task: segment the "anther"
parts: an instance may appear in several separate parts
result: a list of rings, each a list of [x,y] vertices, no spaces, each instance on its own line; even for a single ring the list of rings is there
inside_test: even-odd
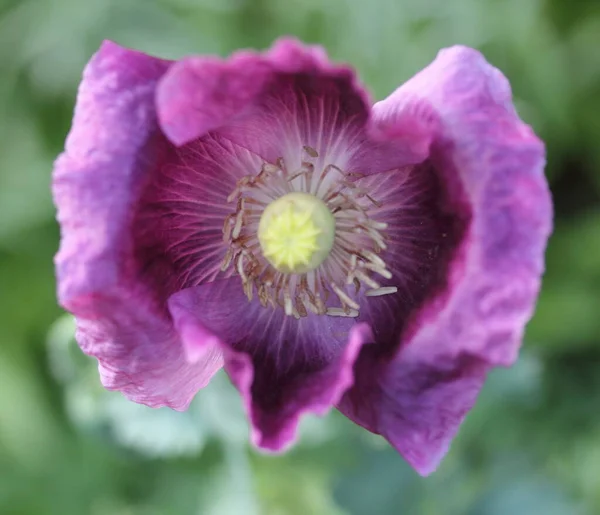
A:
[[[305,317],[308,315],[307,310],[302,301],[299,295],[296,295],[295,300],[295,305],[297,310],[300,317]]]
[[[253,295],[253,283],[250,281],[246,281],[243,286],[244,292],[249,301],[252,301]]]
[[[378,222],[374,220],[367,220],[366,224],[376,230],[383,230],[387,228],[389,224],[382,222]]]
[[[380,266],[379,264],[375,264],[370,262],[364,262],[366,263],[361,263],[361,265],[360,266],[375,272],[379,274],[381,276],[387,279],[391,279],[392,275],[390,271],[385,268]]]
[[[284,292],[284,307],[286,315],[291,316],[293,313],[293,309],[292,300],[288,291],[286,289]]]
[[[352,299],[338,286],[332,282],[330,285],[333,290],[342,302],[344,304],[352,308],[357,309],[361,306]]]
[[[243,213],[243,210],[237,213],[234,227],[231,235],[233,240],[237,239],[239,236],[241,232],[243,221],[244,211]]]
[[[315,314],[322,314],[317,306],[310,297],[309,297],[307,292],[305,292],[304,302],[310,311]]]
[[[354,274],[358,280],[365,284],[369,286],[373,289],[377,289],[381,287],[380,284],[375,281],[370,277],[359,269],[358,269],[354,271]]]
[[[235,267],[243,282],[246,282],[248,279],[245,273],[244,268],[243,259],[244,261],[244,254],[242,253],[238,253],[240,254],[237,254],[234,260],[235,264]]]
[[[258,178],[263,179],[275,174],[279,171],[279,167],[270,163],[264,163],[261,168],[261,170],[257,177]]]
[[[317,151],[313,148],[307,145],[303,146],[304,151],[311,157],[313,158],[317,158],[319,155]]]
[[[257,294],[260,302],[263,307],[266,307],[268,302],[268,295],[267,291],[266,286],[265,284],[260,284],[258,288],[258,290]]]
[[[287,171],[284,159],[282,158],[284,157],[280,157],[276,159],[277,166],[279,170],[280,170],[285,174],[287,174]]]
[[[377,264],[381,267],[385,268],[386,267],[386,263],[378,256],[374,253],[364,249],[360,251],[362,255],[363,256],[368,260],[375,264]]]
[[[228,268],[233,258],[233,248],[229,247],[222,261],[220,269],[223,273]]]
[[[223,231],[223,241],[225,242],[229,242],[231,238],[231,231],[232,227],[231,222],[234,216],[233,214],[229,214],[225,219],[223,226],[222,233]]]
[[[316,294],[314,298],[316,307],[317,307],[318,314],[323,314],[325,313],[327,309],[325,303],[321,297],[320,294]],[[328,291],[326,290],[325,292],[328,297]]]
[[[350,309],[346,311],[344,309],[338,308],[328,308],[326,312],[326,314],[330,316],[345,317],[349,317],[354,318],[358,317],[359,313],[359,311],[355,309]]]
[[[381,288],[368,290],[365,293],[366,296],[374,297],[377,296],[381,296],[395,293],[398,291],[397,287],[379,287]]]

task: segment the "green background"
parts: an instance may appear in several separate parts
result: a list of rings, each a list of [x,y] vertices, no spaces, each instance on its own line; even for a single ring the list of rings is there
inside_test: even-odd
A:
[[[394,515],[398,514],[489,515],[582,515],[600,512],[600,0],[0,0],[0,514],[120,515]],[[549,247],[544,288],[518,364],[507,370],[495,370],[441,468],[429,478],[420,478],[383,441],[357,428],[338,414],[303,421],[301,442],[288,454],[276,457],[260,455],[247,446],[247,428],[237,395],[222,374],[196,398],[188,413],[149,409],[126,401],[119,394],[102,391],[94,362],[82,355],[72,340],[72,321],[56,306],[52,259],[59,241],[49,189],[52,160],[61,150],[70,122],[76,89],[85,62],[105,38],[164,57],[176,58],[193,53],[227,54],[239,47],[265,48],[282,33],[325,45],[334,59],[353,63],[378,100],[434,58],[438,48],[461,42],[478,48],[511,79],[519,113],[548,144],[548,167],[556,208],[556,229]]]

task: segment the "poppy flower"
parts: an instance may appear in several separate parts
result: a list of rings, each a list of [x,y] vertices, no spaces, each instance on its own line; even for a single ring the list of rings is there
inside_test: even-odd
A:
[[[335,407],[359,425],[386,438],[420,474],[429,474],[438,465],[464,416],[472,406],[490,368],[513,363],[540,287],[545,245],[551,229],[551,201],[544,174],[544,145],[514,111],[508,81],[475,50],[460,46],[442,50],[434,61],[383,101],[372,104],[350,67],[332,64],[322,49],[285,38],[263,53],[241,51],[226,59],[198,56],[170,62],[106,42],[88,64],[80,85],[72,128],[54,170],[53,189],[62,235],[56,261],[59,303],[77,317],[77,340],[84,352],[98,359],[102,385],[142,404],[182,410],[222,366],[242,396],[256,447],[277,452],[293,442],[301,414],[322,414]]]

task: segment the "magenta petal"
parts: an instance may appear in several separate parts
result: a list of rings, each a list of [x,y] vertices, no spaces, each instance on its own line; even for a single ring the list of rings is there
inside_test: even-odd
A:
[[[306,46],[295,40],[282,38],[268,52],[240,51],[225,60],[214,57],[192,57],[177,62],[159,84],[156,101],[161,126],[165,134],[179,146],[213,131],[220,130],[234,141],[272,162],[281,155],[286,138],[294,136],[308,136],[304,131],[327,130],[326,138],[336,138],[333,128],[344,129],[353,124],[358,128],[367,120],[370,104],[366,92],[358,83],[351,68],[330,63],[322,49],[317,46]],[[315,145],[316,141],[304,141],[299,145]]]
[[[169,63],[143,54],[122,48],[110,42],[105,42],[86,68],[79,90],[73,124],[66,143],[65,152],[56,160],[53,181],[53,191],[58,210],[58,219],[63,230],[60,251],[56,258],[60,299],[71,298],[81,291],[102,290],[103,286],[114,284],[118,281],[119,256],[128,244],[126,220],[138,187],[155,163],[142,161],[141,157],[151,149],[152,138],[156,139],[157,128],[152,100],[156,83],[169,67]]]
[[[551,199],[544,175],[545,153],[543,144],[518,117],[514,109],[507,80],[476,51],[461,46],[441,51],[433,63],[373,108],[374,123],[382,125],[389,137],[404,137],[404,127],[394,130],[394,123],[409,114],[422,113],[422,127],[434,134],[428,162],[438,175],[444,190],[443,209],[467,223],[463,235],[446,266],[446,279],[435,287],[403,328],[394,353],[377,353],[374,346],[363,349],[355,368],[356,384],[339,405],[343,412],[358,423],[386,437],[421,474],[428,474],[436,468],[464,416],[473,404],[488,368],[497,365],[510,365],[516,358],[526,323],[532,315],[544,266],[543,257],[552,222]],[[389,304],[382,299],[380,313],[369,306],[372,322],[388,327],[386,308]]]
[[[124,299],[125,292],[116,292],[114,298],[108,295],[91,297],[79,297],[64,306],[77,315],[77,341],[84,352],[98,359],[100,375],[103,386],[110,390],[120,390],[128,399],[153,407],[168,406],[177,410],[185,410],[198,390],[207,385],[210,379],[223,365],[222,355],[218,346],[207,347],[203,353],[190,357],[183,352],[180,338],[164,315],[143,306],[143,298]]]
[[[320,47],[306,46],[294,40],[284,39],[279,41],[268,51],[262,54],[250,51],[241,51],[224,60],[208,57],[193,57],[177,62],[161,81],[158,88],[157,105],[161,126],[166,135],[177,145],[189,142],[210,132],[217,132],[270,162],[282,156],[289,166],[296,167],[303,145],[309,145],[320,149],[327,148],[329,153],[336,155],[358,146],[369,115],[369,102],[365,91],[358,83],[351,68],[330,63]]]
[[[449,342],[455,342],[450,348],[432,340],[430,349],[433,355],[443,356],[465,350],[493,364],[510,365],[516,357],[524,325],[532,314],[544,266],[544,253],[552,222],[551,199],[544,173],[545,157],[544,145],[518,117],[511,102],[510,88],[505,77],[488,63],[479,52],[462,46],[441,51],[434,62],[374,108],[378,114],[404,107],[407,98],[414,102],[426,101],[438,115],[440,124],[430,161],[444,184],[449,208],[470,218],[469,226],[450,267],[447,291],[423,310],[415,327],[423,334],[425,325],[433,322]]]
[[[252,426],[252,440],[260,448],[275,451],[283,450],[294,441],[299,418],[304,413],[324,414],[337,402],[353,382],[352,366],[362,346],[373,341],[367,324],[356,324],[348,319],[318,316],[311,316],[297,320],[286,316],[282,310],[265,309],[256,301],[249,303],[244,295],[238,277],[180,291],[169,298],[169,307],[177,329],[188,351],[194,353],[211,348],[218,339],[224,356],[226,370],[243,397]]]
[[[349,390],[337,407],[344,414],[367,429],[385,437],[420,474],[427,475],[434,471],[446,453],[465,415],[472,407],[483,384],[489,365],[479,360],[465,356],[439,364],[428,364],[425,360],[412,362],[406,359],[400,354],[392,361],[382,361],[374,345],[362,350],[354,369],[355,379],[354,387]]]
[[[487,368],[486,364],[476,359],[465,357],[448,362],[445,368],[428,365],[427,363],[393,362],[387,367],[382,382],[381,416],[380,425],[386,428],[385,436],[389,441],[421,475],[426,475],[434,471],[448,450],[452,439],[464,417],[474,404],[485,379]]]
[[[371,173],[419,162],[426,158],[432,133],[421,128],[421,118],[408,115],[403,118],[405,138],[401,140],[383,141],[388,131],[381,123],[371,124],[369,117],[370,104],[367,93],[357,80],[351,67],[330,63],[322,47],[306,46],[294,40],[282,39],[263,55],[244,50],[225,60],[211,57],[192,57],[176,63],[160,82],[157,92],[157,106],[161,127],[170,140],[180,146],[214,131],[271,163],[282,157],[291,169],[299,166],[304,144],[319,150],[321,161],[316,161],[315,166],[324,166],[331,162],[345,169]]]
[[[162,81],[157,93],[157,105],[163,131],[176,145],[182,145],[198,138],[220,127],[241,111],[250,106],[272,72],[263,58],[253,53],[245,52],[238,54],[229,61],[208,57],[191,57],[177,62],[173,67],[170,74]]]
[[[60,251],[56,258],[60,299],[70,299],[82,291],[101,291],[105,285],[117,284],[120,264],[119,257],[128,244],[126,221],[137,192],[150,169],[157,165],[145,155],[152,150],[153,139],[159,139],[152,99],[157,81],[169,67],[170,63],[105,42],[87,66],[79,90],[72,128],[67,139],[65,152],[56,160],[53,181],[53,191],[62,230]]]
[[[79,92],[72,129],[67,140],[66,149],[55,164],[53,191],[61,229],[61,246],[55,260],[60,304],[76,316],[78,328],[77,339],[83,351],[98,358],[103,384],[110,389],[118,389],[133,400],[153,406],[168,406],[183,410],[197,391],[222,364],[219,353],[207,353],[204,360],[191,364],[186,361],[177,335],[164,309],[154,303],[152,294],[138,280],[134,262],[130,224],[139,194],[148,175],[162,164],[161,158],[168,143],[158,129],[154,107],[155,85],[171,64],[106,42],[87,66]]]

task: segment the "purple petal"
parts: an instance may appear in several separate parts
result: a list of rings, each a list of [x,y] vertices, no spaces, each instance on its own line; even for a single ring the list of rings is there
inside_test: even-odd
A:
[[[177,410],[185,410],[199,389],[207,385],[210,379],[224,364],[220,347],[207,345],[202,354],[186,355],[182,350],[182,343],[171,323],[165,316],[142,304],[144,299],[139,297],[125,298],[126,292],[117,291],[90,297],[77,297],[77,305],[69,304],[77,317],[77,340],[84,353],[98,358],[100,375],[103,386],[110,390],[120,390],[128,399],[153,407],[168,406]]]
[[[219,353],[209,353],[202,362],[188,364],[164,307],[157,304],[147,286],[139,281],[134,258],[130,224],[137,200],[148,176],[161,165],[170,145],[160,132],[156,121],[154,98],[156,84],[171,64],[106,42],[87,66],[79,92],[72,129],[67,140],[66,149],[55,164],[53,191],[61,229],[61,246],[55,260],[58,279],[58,294],[61,305],[76,316],[78,324],[77,340],[85,352],[98,358],[103,384],[110,389],[120,389],[128,398],[153,406],[166,405],[184,410],[195,393],[222,364]]]
[[[387,248],[379,254],[393,277],[389,279],[377,278],[382,287],[392,286],[397,288],[397,293],[378,297],[363,296],[360,302],[361,307],[359,320],[370,323],[381,352],[393,352],[398,345],[400,335],[409,318],[432,292],[445,287],[448,264],[464,234],[467,220],[447,211],[443,205],[443,185],[430,163],[426,163],[371,175],[357,181],[357,186],[367,191],[379,203],[379,207],[372,207],[368,214],[373,220],[387,224],[385,231]]]
[[[58,218],[63,230],[60,251],[56,259],[59,278],[59,296],[63,299],[75,297],[81,290],[101,290],[105,284],[115,284],[118,279],[120,262],[117,258],[127,244],[127,227],[124,222],[135,196],[149,169],[156,166],[153,161],[139,158],[147,152],[154,158],[154,139],[161,150],[166,145],[158,133],[152,101],[156,83],[168,68],[170,63],[122,48],[110,42],[105,42],[87,66],[80,86],[72,129],[67,139],[65,151],[56,161],[53,184],[55,201],[59,209]]]
[[[349,390],[337,407],[343,413],[370,431],[383,435],[421,475],[427,475],[434,471],[448,450],[451,441],[465,415],[473,405],[484,381],[488,365],[480,360],[465,356],[439,364],[429,364],[424,360],[411,362],[400,355],[391,361],[381,358],[374,344],[363,349],[354,368],[355,380],[354,387]]]
[[[343,169],[372,173],[422,161],[426,157],[432,133],[419,129],[420,119],[405,116],[405,132],[411,136],[398,140],[382,142],[386,130],[376,125],[371,126],[369,116],[370,103],[366,91],[358,82],[351,68],[330,63],[321,47],[305,46],[293,40],[279,40],[268,52],[261,54],[245,51],[237,53],[226,60],[209,57],[194,57],[183,60],[174,65],[160,82],[157,97],[157,106],[161,127],[170,140],[179,145],[195,140],[210,132],[216,132],[272,163],[282,156],[289,168],[296,169],[300,164],[303,146],[307,145],[317,150],[321,156],[314,164],[318,167],[331,162]]]
[[[540,285],[545,247],[551,228],[552,213],[550,196],[543,171],[545,161],[543,144],[515,113],[507,80],[476,51],[461,46],[441,51],[432,64],[373,108],[375,125],[380,123],[393,138],[395,120],[402,120],[406,113],[423,113],[423,126],[434,131],[430,157],[424,165],[433,167],[444,189],[438,207],[465,225],[460,238],[438,265],[444,272],[444,281],[434,281],[424,301],[416,304],[403,325],[389,323],[394,314],[383,298],[378,309],[369,304],[369,313],[374,325],[392,328],[393,333],[376,337],[397,342],[395,350],[374,345],[363,349],[355,368],[356,384],[339,405],[342,412],[363,426],[386,437],[421,474],[428,474],[436,468],[464,416],[472,405],[488,368],[495,365],[509,365],[516,359],[525,324],[531,316]]]
[[[164,304],[170,295],[179,290],[211,281],[224,276],[220,269],[227,247],[223,240],[223,223],[234,207],[227,199],[236,186],[236,181],[253,170],[260,170],[262,162],[257,156],[221,137],[210,135],[179,148],[172,148],[165,156],[163,166],[149,174],[134,216],[132,231],[135,242],[136,265],[143,281],[151,287],[159,301]]]
[[[299,418],[304,413],[324,414],[337,402],[353,381],[352,367],[361,347],[373,340],[367,324],[355,324],[351,319],[309,315],[299,320],[285,315],[282,309],[263,308],[256,300],[249,304],[237,277],[178,292],[170,298],[169,305],[175,324],[188,351],[195,354],[218,340],[223,352],[226,370],[243,397],[252,426],[252,441],[260,448],[275,451],[282,450],[293,443]]]

